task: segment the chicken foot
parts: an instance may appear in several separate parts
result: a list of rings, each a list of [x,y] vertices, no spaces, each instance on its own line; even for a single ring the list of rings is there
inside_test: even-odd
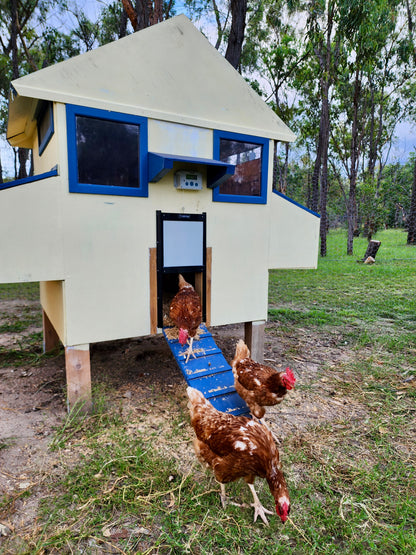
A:
[[[187,350],[183,353],[184,357],[186,357],[186,361],[184,362],[188,363],[189,358],[192,353],[193,358],[196,358],[196,356],[193,351],[193,337],[190,337],[189,346]]]
[[[254,485],[249,483],[248,485],[251,491],[253,496],[254,502],[251,506],[254,507],[255,511],[254,516],[254,521],[255,523],[259,515],[265,525],[269,525],[268,521],[266,517],[266,513],[272,515],[273,513],[274,512],[268,510],[263,507],[259,499],[255,490]]]

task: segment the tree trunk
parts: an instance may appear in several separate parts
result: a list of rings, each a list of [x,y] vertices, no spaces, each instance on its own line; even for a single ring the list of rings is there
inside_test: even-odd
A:
[[[231,0],[231,9],[232,19],[230,33],[225,57],[228,61],[236,70],[239,66],[244,38],[245,22],[247,7],[247,0]]]
[[[321,256],[326,256],[327,252],[327,246],[326,241],[328,225],[327,214],[328,172],[328,157],[329,135],[329,106],[328,97],[329,87],[328,78],[327,78],[322,91],[323,95],[322,100],[323,128],[322,164],[321,177],[321,192],[320,213],[321,217],[320,224],[320,252]]]
[[[350,182],[348,203],[347,214],[348,224],[347,255],[353,255],[353,240],[356,227],[356,193],[357,173],[358,169],[357,166],[359,159],[358,130],[358,110],[361,85],[359,71],[357,68],[355,78],[355,84],[353,114],[351,145],[351,159]]]
[[[29,159],[29,150],[25,148],[19,148],[18,150],[19,170],[17,178],[20,179],[28,177],[28,175],[26,167],[27,160]]]
[[[408,227],[407,244],[412,245],[416,245],[416,157],[414,163],[414,168],[413,179],[411,200],[410,211],[408,219]]]
[[[334,8],[332,3],[328,4],[327,31],[323,72],[323,76],[321,80],[321,93],[322,97],[321,112],[321,157],[322,168],[321,169],[321,188],[320,211],[321,218],[320,223],[320,250],[321,256],[326,256],[327,252],[327,245],[326,241],[328,228],[327,209],[328,181],[328,156],[330,128],[329,111],[329,91],[331,83],[331,62],[332,58],[331,37],[333,22]]]
[[[123,10],[121,14],[119,29],[118,38],[122,38],[126,36],[127,34],[127,25],[128,19],[127,14],[125,10]]]
[[[319,203],[319,186],[321,170],[322,152],[322,142],[321,129],[320,127],[317,148],[316,157],[313,171],[311,181],[311,202],[310,206],[311,210],[317,212]]]
[[[376,240],[371,240],[369,243],[364,256],[361,261],[364,262],[370,257],[374,259],[375,259],[376,255],[381,244],[381,242]]]
[[[10,0],[11,25],[10,36],[11,49],[12,67],[12,80],[19,78],[18,55],[17,38],[18,34],[17,5],[17,0]]]

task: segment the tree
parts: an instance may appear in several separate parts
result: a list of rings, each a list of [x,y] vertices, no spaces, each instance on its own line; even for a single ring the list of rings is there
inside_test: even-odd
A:
[[[408,227],[407,244],[412,245],[416,245],[416,159],[415,157],[414,166],[413,178],[412,187],[411,201],[410,208],[410,212],[408,220]]]
[[[328,158],[330,127],[330,89],[335,78],[334,74],[339,48],[339,36],[335,37],[334,43],[333,31],[337,6],[335,0],[331,0],[327,3],[312,2],[308,24],[309,30],[309,39],[311,43],[311,48],[319,65],[319,89],[321,102],[319,130],[316,156],[312,178],[312,210],[317,211],[319,195],[320,201],[319,205],[321,218],[320,223],[320,248],[321,256],[326,256],[327,250],[326,244],[327,228],[328,164]],[[319,23],[320,19],[324,20],[321,28]],[[320,195],[319,194],[319,181],[320,183]]]
[[[244,37],[245,26],[246,24],[247,0],[230,0],[230,5],[231,17],[232,19],[227,48],[225,55],[225,57],[233,67],[237,69],[239,67]]]
[[[163,0],[137,0],[135,7],[130,0],[121,0],[125,12],[132,25],[134,32],[141,30],[169,18],[174,4],[174,0],[170,0],[167,2],[163,2]]]
[[[353,254],[353,239],[357,226],[357,204],[356,199],[360,160],[363,154],[369,114],[368,97],[368,84],[371,80],[370,76],[380,63],[382,50],[388,42],[394,30],[397,11],[397,1],[374,0],[370,3],[366,0],[344,0],[340,6],[340,31],[345,40],[349,53],[342,75],[343,79],[339,90],[339,101],[346,115],[346,120],[350,127],[348,161],[344,157],[344,164],[348,174],[349,186],[347,213],[348,227],[347,254]],[[352,82],[349,75],[353,76]]]
[[[407,244],[412,245],[416,245],[416,159],[415,157],[414,166],[410,211],[408,221],[408,229]],[[414,3],[412,4],[410,0],[406,0],[408,32],[410,52],[415,66],[416,66],[416,48],[414,42],[414,24],[412,11],[414,8]]]

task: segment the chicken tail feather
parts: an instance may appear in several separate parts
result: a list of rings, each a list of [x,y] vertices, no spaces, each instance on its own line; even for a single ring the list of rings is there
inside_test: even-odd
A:
[[[234,359],[237,360],[242,360],[250,357],[250,351],[245,343],[241,338],[236,345],[236,350]]]
[[[181,289],[186,286],[189,285],[181,274],[179,274],[179,289]]]

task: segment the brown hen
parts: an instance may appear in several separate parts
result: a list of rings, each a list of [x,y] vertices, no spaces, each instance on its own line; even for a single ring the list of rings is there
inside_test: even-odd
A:
[[[266,514],[274,514],[262,506],[253,485],[256,477],[265,478],[275,501],[276,511],[282,522],[287,520],[290,509],[290,503],[288,490],[279,460],[279,452],[271,434],[266,427],[251,419],[241,416],[236,416],[218,411],[204,397],[202,393],[189,386],[187,390],[192,425],[196,435],[194,446],[198,459],[213,470],[216,479],[221,485],[221,501],[224,508],[226,501],[225,484],[241,478],[247,483],[253,495],[255,512],[254,523],[259,515],[264,523],[268,525]]]
[[[244,399],[248,406],[252,415],[259,419],[263,419],[265,412],[265,406],[270,406],[278,404],[282,401],[288,390],[292,389],[295,385],[296,379],[291,369],[287,367],[284,372],[279,372],[269,366],[253,361],[250,357],[250,350],[241,338],[237,344],[234,358],[232,362],[232,367],[235,388],[239,395]]]
[[[190,337],[188,350],[184,352],[187,363],[191,354],[195,357],[193,350],[193,340],[195,335],[202,320],[202,310],[200,297],[191,284],[186,281],[180,273],[179,275],[179,290],[172,300],[170,306],[170,317],[179,331],[179,341],[181,345],[185,345]]]

